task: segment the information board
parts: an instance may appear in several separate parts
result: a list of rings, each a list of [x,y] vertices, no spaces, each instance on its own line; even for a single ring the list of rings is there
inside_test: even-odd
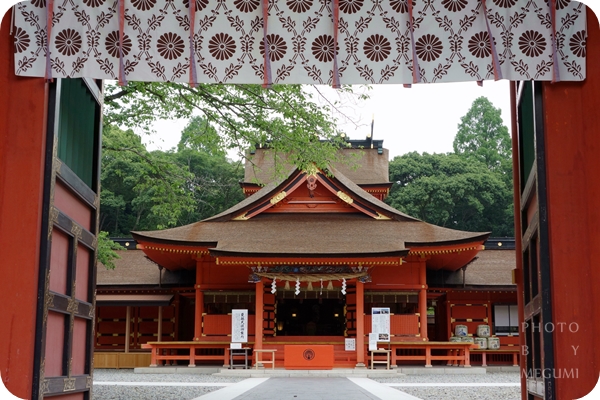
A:
[[[378,336],[378,342],[390,342],[390,307],[377,308],[373,307],[372,310],[372,333],[376,333]]]

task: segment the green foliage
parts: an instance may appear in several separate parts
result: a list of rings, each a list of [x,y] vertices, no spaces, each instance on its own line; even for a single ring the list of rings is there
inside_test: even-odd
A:
[[[180,151],[187,148],[197,151],[197,152],[202,151],[212,154],[217,154],[222,155],[226,153],[225,149],[226,147],[223,142],[223,138],[219,135],[218,131],[206,120],[198,116],[193,116],[181,133],[181,138],[177,148]]]
[[[187,182],[191,179],[191,175],[187,169],[176,163],[174,155],[160,151],[148,152],[139,137],[130,130],[123,131],[113,126],[105,126],[103,133],[103,146],[101,176],[101,229],[108,231],[112,235],[128,235],[131,230],[141,229],[150,230],[176,226],[183,215],[193,209],[193,199],[190,192],[186,189]]]
[[[111,240],[108,236],[108,232],[100,231],[98,235],[97,261],[104,265],[106,269],[112,270],[116,268],[113,260],[120,259],[120,256],[114,251],[122,249],[121,246]]]
[[[207,151],[204,145],[193,145],[198,141],[191,128],[180,143],[176,152],[147,151],[140,138],[130,130],[124,131],[113,126],[105,126],[103,136],[102,170],[101,177],[101,229],[109,232],[111,236],[129,235],[131,230],[157,230],[195,222],[218,213],[242,200],[243,196],[238,183],[243,177],[243,172],[239,165],[228,161],[222,151],[216,149],[212,152]]]
[[[314,162],[319,168],[324,168],[339,157],[337,150],[341,144],[340,133],[337,129],[336,119],[332,117],[338,109],[336,103],[328,103],[324,106],[318,105],[313,97],[318,91],[308,91],[301,85],[275,85],[270,89],[264,89],[259,85],[201,84],[194,88],[186,84],[168,83],[130,82],[124,88],[107,84],[105,99],[105,123],[148,131],[155,119],[191,118],[195,115],[200,117],[190,123],[189,129],[198,132],[204,132],[205,136],[201,146],[210,151],[237,148],[240,156],[244,158],[244,150],[256,144],[269,146],[275,153],[294,154],[290,161],[303,169]],[[184,135],[183,142],[193,146],[199,145]],[[352,93],[351,87],[344,87],[343,92]]]
[[[211,154],[205,151],[198,151],[187,148],[181,148],[174,156],[176,161],[181,165],[185,165],[191,173],[191,177],[188,181],[186,186],[194,201],[194,208],[181,217],[180,224],[192,223],[216,215],[243,200],[244,196],[239,183],[244,177],[242,164],[228,161],[223,154]]]
[[[390,179],[394,184],[386,201],[390,205],[408,214],[433,224],[455,229],[473,231],[492,231],[495,236],[513,236],[512,205],[512,191],[503,180],[501,174],[489,169],[481,162],[454,154],[433,154],[412,152],[395,158],[390,163]]]
[[[454,152],[468,158],[477,160],[488,166],[492,170],[501,172],[506,180],[512,180],[511,140],[508,129],[503,123],[500,109],[495,107],[486,97],[480,97],[475,100],[465,116],[461,117],[461,122],[458,126],[458,131],[453,143]]]
[[[124,87],[108,84],[105,91],[104,132],[101,184],[101,228],[113,235],[128,235],[131,230],[150,230],[167,228],[197,221],[216,214],[244,199],[238,183],[243,177],[243,167],[227,160],[226,155],[230,149],[237,149],[242,160],[246,149],[255,145],[269,146],[277,161],[281,155],[289,155],[286,161],[305,169],[314,163],[321,168],[342,160],[338,148],[345,145],[333,115],[343,115],[338,102],[315,103],[315,97],[324,98],[316,87],[309,91],[303,85],[276,85],[267,90],[258,85],[203,84],[193,88],[186,84],[168,83],[130,82]],[[176,150],[148,152],[132,130],[119,130],[116,126],[149,132],[156,119],[190,118]],[[276,163],[275,174],[282,175],[286,162]],[[346,87],[337,92],[352,95],[352,88]],[[355,95],[355,99],[365,98],[365,95]]]
[[[476,99],[467,114],[462,118],[453,144],[455,153],[441,154],[419,154],[415,152],[394,158],[390,163],[390,179],[394,184],[386,201],[394,207],[408,214],[434,224],[460,230],[477,231],[491,231],[494,236],[514,236],[513,212],[511,142],[507,127],[503,125],[500,113],[484,96]]]

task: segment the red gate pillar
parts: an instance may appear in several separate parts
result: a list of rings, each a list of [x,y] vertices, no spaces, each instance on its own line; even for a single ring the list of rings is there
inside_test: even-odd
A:
[[[3,322],[0,326],[0,337],[3,341],[0,351],[0,368],[3,384],[17,397],[30,399],[37,396],[38,387],[34,387],[34,359],[44,357],[35,353],[36,314],[41,240],[42,233],[44,165],[46,146],[46,137],[48,85],[43,78],[25,78],[14,76],[14,37],[9,33],[11,25],[11,9],[1,19],[0,40],[0,59],[4,60],[0,65],[0,84],[2,95],[0,99],[0,124],[3,132],[0,136],[0,232],[3,278],[0,282],[0,314]]]
[[[263,299],[264,289],[262,279],[256,283],[255,316],[255,340],[254,349],[262,349],[263,339]]]
[[[356,282],[356,340],[357,362],[356,367],[365,367],[364,360],[365,362],[365,345],[364,340],[365,336],[364,329],[364,284],[357,279]]]
[[[203,291],[201,289],[203,268],[202,267],[202,261],[197,259],[196,266],[196,274],[195,297],[195,314],[194,337],[194,341],[200,341],[202,337],[202,321],[203,317],[204,309],[203,305],[204,301]]]
[[[420,335],[423,341],[425,341],[428,339],[427,330],[427,293],[426,270],[426,264],[423,259],[420,263],[420,279],[421,289],[419,292],[419,307],[420,319],[419,317],[420,325]]]

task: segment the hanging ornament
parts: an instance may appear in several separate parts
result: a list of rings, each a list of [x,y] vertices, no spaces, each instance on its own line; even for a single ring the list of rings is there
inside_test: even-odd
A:
[[[295,286],[295,295],[299,295],[300,291],[300,283],[299,278],[297,278]]]
[[[308,282],[307,289],[308,291],[312,291],[313,289],[312,282]]]
[[[327,288],[327,290],[333,290],[333,286],[332,281],[329,281]]]
[[[276,278],[273,278],[272,284],[271,287],[272,288],[271,291],[272,294],[275,294],[277,289],[276,286]]]
[[[344,295],[346,295],[346,280],[344,277],[342,280],[342,284],[341,293]]]
[[[320,295],[322,295],[323,287],[323,279],[320,279]]]
[[[289,280],[288,282],[286,279],[284,287],[285,290],[290,290]]]

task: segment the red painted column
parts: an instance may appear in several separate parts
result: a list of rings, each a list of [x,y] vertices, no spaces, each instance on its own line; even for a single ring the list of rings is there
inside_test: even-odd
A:
[[[600,73],[592,67],[583,82],[560,82],[560,86],[544,82],[542,92],[543,98],[548,232],[550,287],[554,329],[552,335],[554,354],[553,373],[556,399],[573,399],[587,396],[597,384],[600,367],[600,352],[596,344],[600,327],[600,293],[598,286],[600,279],[598,264],[600,257],[600,181],[597,176],[600,169],[600,116],[598,112],[600,105]],[[588,6],[587,11],[587,65],[596,67],[600,61],[600,31],[597,17]],[[542,220],[544,210],[539,211]]]
[[[420,278],[421,288],[419,292],[419,302],[420,324],[420,334],[423,341],[426,341],[428,337],[427,334],[427,293],[426,270],[426,264],[423,259],[420,263]]]
[[[204,310],[203,304],[204,300],[203,292],[201,289],[203,269],[202,266],[203,262],[201,260],[197,260],[196,265],[196,274],[195,297],[195,314],[194,337],[194,341],[200,341],[202,337],[202,321]]]
[[[357,367],[364,367],[365,355],[365,343],[364,320],[364,284],[357,280],[356,283],[356,335]]]
[[[5,385],[12,394],[20,398],[32,399],[32,388],[35,358],[41,356],[34,353],[38,280],[42,218],[44,167],[46,140],[47,85],[43,78],[24,78],[15,76],[13,37],[9,33],[11,25],[11,9],[1,18],[0,41],[0,152],[0,246],[2,250],[2,278],[0,282],[0,313],[2,320],[0,327],[0,374]]]
[[[255,288],[256,292],[255,307],[255,340],[254,349],[263,349],[263,299],[264,289],[262,280],[257,282]]]

